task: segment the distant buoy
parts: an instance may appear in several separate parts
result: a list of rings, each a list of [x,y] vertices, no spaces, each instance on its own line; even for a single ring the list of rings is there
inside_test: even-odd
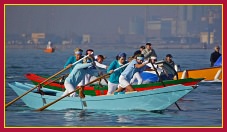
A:
[[[218,70],[218,71],[215,76],[214,79],[215,80],[219,80],[219,78],[222,72],[222,69]]]

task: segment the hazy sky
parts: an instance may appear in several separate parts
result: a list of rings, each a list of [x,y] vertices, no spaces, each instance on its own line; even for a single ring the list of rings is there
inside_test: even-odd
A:
[[[70,33],[79,34],[85,33],[106,34],[113,34],[117,33],[118,26],[122,29],[124,33],[128,32],[128,25],[131,18],[135,16],[139,16],[144,18],[145,14],[145,6],[115,6],[111,5],[105,6],[15,6],[9,5],[11,6],[6,6],[6,33],[19,33],[42,32],[53,33],[61,35],[72,34]],[[176,6],[149,6],[149,14],[155,16],[173,17],[176,16]]]

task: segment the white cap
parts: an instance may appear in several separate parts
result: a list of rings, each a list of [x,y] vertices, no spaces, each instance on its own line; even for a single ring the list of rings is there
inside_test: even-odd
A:
[[[155,59],[157,59],[157,57],[153,56],[149,57],[154,60]]]
[[[95,55],[94,58],[97,59],[98,57],[98,55]]]

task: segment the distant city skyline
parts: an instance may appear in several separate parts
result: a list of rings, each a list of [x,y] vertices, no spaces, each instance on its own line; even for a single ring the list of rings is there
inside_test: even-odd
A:
[[[91,34],[99,34],[97,35],[109,34],[109,35],[117,33],[119,28],[121,29],[123,33],[128,33],[129,22],[132,17],[138,16],[144,18],[145,16],[145,6],[138,5],[138,6],[119,5],[93,6],[89,6],[85,5],[81,6],[76,5],[70,6],[43,6],[39,5],[29,6],[24,5],[22,6],[11,5],[6,7],[6,34],[17,34],[37,32],[42,32],[64,36],[72,34],[82,34],[86,33]],[[151,5],[153,6],[149,6],[149,15],[151,16],[172,17],[176,17],[177,13],[177,6],[155,6]]]
[[[7,43],[45,43],[45,41],[52,40],[57,43],[127,43],[137,43],[143,41],[157,41],[157,43],[207,43],[208,45],[214,43],[220,43],[222,39],[222,5],[52,5],[8,5],[6,8],[6,34]]]

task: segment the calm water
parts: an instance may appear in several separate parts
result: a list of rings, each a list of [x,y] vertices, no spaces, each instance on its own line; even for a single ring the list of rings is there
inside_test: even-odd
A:
[[[155,113],[144,111],[118,111],[84,110],[73,110],[51,111],[45,110],[41,112],[37,112],[25,106],[21,100],[16,101],[5,110],[5,127],[19,127],[23,126],[30,127],[39,127],[43,126],[50,127],[65,127],[69,126],[74,127],[80,126],[87,127],[123,127],[121,126],[130,127],[171,127],[169,126],[186,127],[194,126],[201,127],[222,127],[222,83],[218,82],[199,82],[199,87],[184,97],[184,99],[177,102],[183,111],[179,111],[174,104],[162,113]],[[31,72],[41,75],[52,75],[63,69],[63,66],[69,56],[73,54],[73,49],[57,49],[55,53],[51,54],[44,53],[42,50],[34,49],[6,49],[6,85],[5,91],[6,95],[6,103],[10,102],[18,96],[16,95],[7,84],[8,83],[16,81],[21,82],[31,82],[24,77],[24,74]],[[167,53],[171,53],[175,62],[181,66],[181,69],[189,69],[209,67],[209,57],[212,50],[208,49],[156,49],[158,56],[158,60],[163,59]],[[114,59],[116,54],[123,50],[116,48],[102,50],[99,48],[92,48],[95,50],[95,54],[102,54],[108,57],[103,63],[108,64]],[[124,50],[128,55],[132,55],[136,49]]]

